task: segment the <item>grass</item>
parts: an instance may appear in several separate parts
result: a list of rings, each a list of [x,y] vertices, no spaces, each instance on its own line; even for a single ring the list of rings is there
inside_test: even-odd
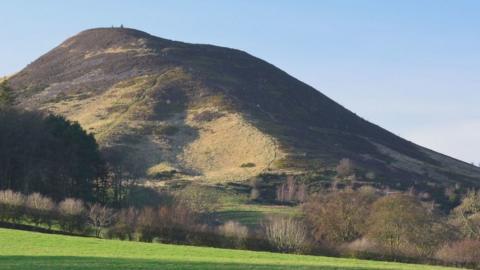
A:
[[[160,269],[164,270],[173,269],[179,270],[186,269],[262,269],[269,270],[298,269],[302,270],[319,269],[327,270],[340,269],[406,269],[419,270],[450,269],[441,267],[372,261],[311,256],[290,255],[262,252],[231,250],[199,247],[119,241],[45,234],[6,229],[0,229],[0,269],[5,270],[11,269],[34,270],[41,269],[58,270],[62,269],[77,270],[113,270]]]
[[[260,225],[264,221],[266,217],[273,216],[297,216],[301,215],[300,207],[296,206],[261,204],[253,202],[249,199],[249,194],[247,193],[226,189],[214,189],[219,198],[218,204],[222,206],[215,211],[215,217],[222,222],[226,222],[231,220],[236,221],[248,226],[255,227]],[[202,188],[208,188],[207,186]]]
[[[301,213],[298,207],[284,206],[265,205],[255,204],[238,204],[236,205],[226,205],[219,210],[216,214],[217,218],[222,221],[234,220],[239,222],[245,225],[252,226],[258,226],[264,221],[266,217],[271,216],[296,216],[301,214]]]

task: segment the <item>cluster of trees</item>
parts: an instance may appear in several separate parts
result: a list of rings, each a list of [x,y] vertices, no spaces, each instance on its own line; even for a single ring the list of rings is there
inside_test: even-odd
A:
[[[135,207],[124,208],[117,211],[115,222],[106,231],[103,237],[114,239],[148,242],[156,242],[178,244],[184,244],[228,248],[241,248],[257,250],[273,250],[274,248],[267,240],[262,238],[260,233],[245,226],[236,221],[230,221],[220,224],[213,223],[207,218],[207,214],[196,211],[190,208],[181,201],[177,201],[172,204],[155,207],[133,208]]]
[[[105,200],[107,189],[106,179],[107,174],[106,165],[102,158],[94,137],[83,130],[78,123],[71,122],[60,116],[47,116],[34,112],[24,112],[9,108],[0,108],[0,189],[10,189],[27,194],[37,192],[50,197],[55,200],[59,200],[69,197],[81,198],[86,201]]]
[[[27,195],[10,190],[0,190],[0,222],[11,225],[40,227],[55,233],[58,229],[62,232],[133,241],[155,242],[200,245],[234,248],[268,249],[267,242],[255,239],[255,235],[245,226],[235,221],[229,221],[222,224],[212,224],[207,217],[212,213],[206,211],[212,206],[198,207],[191,208],[193,199],[186,200],[185,194],[191,194],[188,188],[183,195],[176,194],[174,199],[169,199],[157,206],[112,208],[96,203],[85,203],[82,199],[67,198],[57,203],[52,199],[37,193]],[[174,196],[165,193],[164,196]]]
[[[441,214],[432,202],[423,202],[414,195],[405,193],[381,194],[370,188],[365,188],[358,190],[340,190],[316,195],[304,204],[305,221],[311,230],[316,244],[340,254],[370,258],[416,260],[439,260],[450,263],[476,265],[480,264],[478,249],[466,248],[475,246],[480,248],[480,192],[473,192],[468,193],[461,204],[448,215]]]
[[[286,182],[277,187],[276,192],[276,201],[286,203],[293,202],[304,202],[307,197],[307,186],[303,183],[297,183],[293,176],[287,176]]]
[[[37,192],[49,197],[56,201],[71,197],[81,199],[86,202],[96,202],[112,205],[117,207],[144,203],[141,194],[147,190],[136,185],[136,179],[125,173],[128,170],[120,165],[124,153],[108,151],[104,148],[101,152],[93,135],[86,132],[78,123],[70,121],[61,116],[37,112],[20,110],[12,106],[14,100],[7,82],[0,82],[0,190],[9,189],[26,194]]]
[[[443,213],[432,201],[424,201],[417,194],[397,192],[385,193],[369,187],[363,187],[356,190],[350,189],[334,189],[315,194],[302,204],[303,218],[282,217],[271,218],[265,222],[263,232],[266,239],[276,251],[287,252],[323,254],[350,256],[362,258],[411,261],[430,263],[442,263],[461,266],[480,267],[480,192],[470,191],[463,199],[460,205],[447,214]]]

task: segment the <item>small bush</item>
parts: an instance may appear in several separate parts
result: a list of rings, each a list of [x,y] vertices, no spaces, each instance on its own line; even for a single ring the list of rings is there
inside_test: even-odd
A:
[[[234,246],[238,248],[242,248],[244,245],[249,233],[248,228],[245,226],[236,221],[227,221],[226,223],[218,227],[218,232],[222,235],[228,239],[232,239]]]
[[[250,194],[250,200],[254,200],[252,201],[259,199],[261,194],[260,193],[259,189],[257,188],[252,188]]]
[[[215,111],[204,111],[198,114],[193,117],[193,120],[199,122],[209,122],[213,120],[217,119],[223,116],[223,114],[219,112]]]
[[[158,127],[155,131],[156,135],[159,135],[172,136],[178,133],[179,132],[179,128],[175,126],[169,125],[165,125],[167,126],[162,126]]]
[[[246,168],[251,168],[256,166],[256,165],[255,163],[247,162],[249,163],[245,163],[241,164],[241,166],[239,167]]]
[[[361,238],[351,242],[340,245],[339,250],[342,255],[355,258],[363,258],[367,259],[370,258],[375,258],[379,252],[376,243],[366,238]]]

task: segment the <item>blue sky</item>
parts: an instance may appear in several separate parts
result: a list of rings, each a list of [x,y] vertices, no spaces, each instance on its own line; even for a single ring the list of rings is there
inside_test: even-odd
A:
[[[161,37],[189,42],[213,44],[241,49],[268,61],[314,87],[363,117],[417,143],[468,162],[480,163],[480,1],[415,0],[379,1],[360,0],[304,1],[258,0],[228,1],[94,1],[90,0],[74,1],[2,1],[0,21],[0,75],[8,75],[17,71],[70,36],[88,28],[123,24],[127,27],[136,28]]]

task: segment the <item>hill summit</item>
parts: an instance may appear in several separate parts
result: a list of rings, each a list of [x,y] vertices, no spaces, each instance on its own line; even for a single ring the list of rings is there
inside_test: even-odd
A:
[[[368,180],[395,187],[415,186],[420,187],[435,186],[444,187],[454,184],[480,186],[480,169],[476,167],[432,151],[405,140],[359,117],[316,90],[268,63],[239,50],[208,45],[190,44],[159,38],[137,30],[122,28],[99,28],[85,31],[67,40],[9,79],[9,83],[14,92],[16,106],[27,109],[42,110],[62,115],[79,123],[96,137],[110,161],[138,177],[171,177],[218,182],[242,181],[261,174],[279,172],[295,174],[331,170],[343,159],[350,159],[360,175],[369,175]]]

